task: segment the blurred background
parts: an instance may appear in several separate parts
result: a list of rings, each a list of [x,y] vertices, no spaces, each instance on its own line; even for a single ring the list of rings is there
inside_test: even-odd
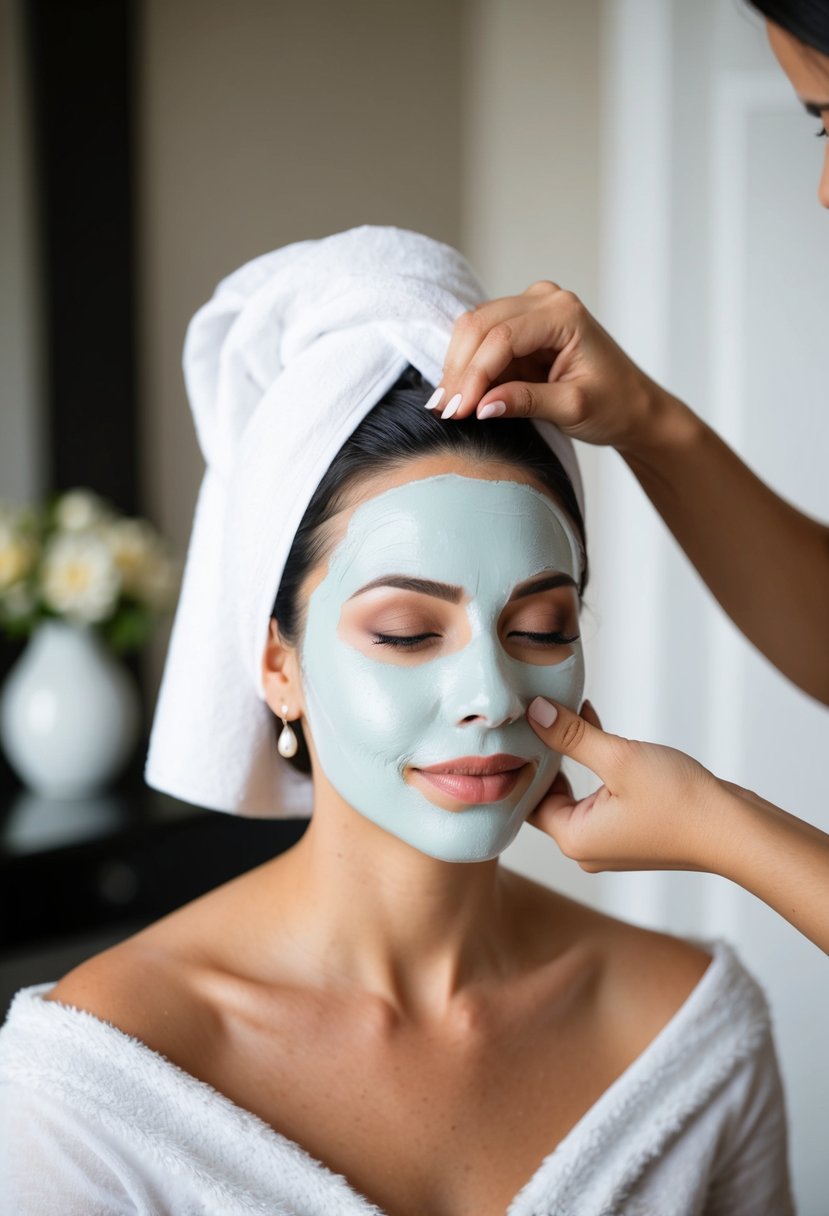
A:
[[[739,0],[304,0],[0,0],[0,317],[0,499],[35,502],[50,492],[85,484],[154,523],[183,557],[203,467],[181,381],[180,356],[186,322],[223,275],[264,250],[368,222],[410,227],[459,246],[494,295],[515,293],[543,276],[575,290],[634,357],[707,419],[769,483],[804,510],[829,519],[826,283],[829,279],[829,220],[815,200],[820,155],[810,125],[768,50],[762,25]],[[582,448],[593,578],[587,596],[588,693],[609,729],[679,746],[714,770],[827,829],[827,712],[788,685],[724,619],[615,454]],[[104,807],[94,826],[61,839],[72,807],[36,809],[51,825],[40,838],[19,828],[26,802],[6,765],[0,1004],[22,983],[51,980],[90,953],[192,894],[188,881],[199,860],[202,884],[222,878],[208,863],[225,838],[169,836],[179,811],[140,809],[140,753],[122,785],[134,802]],[[696,874],[584,875],[539,833],[526,826],[504,860],[534,877],[630,920],[703,940],[728,938],[760,981],[771,1003],[791,1117],[791,1153],[801,1215],[825,1216],[824,1107],[829,1085],[829,963],[769,910],[723,880]],[[133,665],[141,690],[147,732],[168,636],[163,627]],[[88,916],[72,919],[81,874],[93,889]],[[21,647],[5,642],[0,677],[17,661]],[[240,844],[236,866],[254,861]]]

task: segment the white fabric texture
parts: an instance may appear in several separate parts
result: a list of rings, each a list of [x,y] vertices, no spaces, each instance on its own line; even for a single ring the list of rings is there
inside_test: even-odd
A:
[[[184,351],[185,380],[206,469],[198,497],[181,590],[152,728],[144,778],[150,786],[206,808],[269,817],[309,815],[312,801],[311,783],[278,756],[273,716],[264,701],[260,667],[272,606],[295,533],[314,491],[342,445],[410,363],[433,385],[439,378],[455,319],[486,297],[468,264],[454,249],[419,234],[395,228],[363,226],[321,240],[298,242],[253,260],[223,280],[189,325]],[[561,460],[581,501],[579,474],[572,443],[552,424],[538,421],[535,427]]]
[[[53,985],[43,984],[19,990],[0,1034],[0,1194],[9,1216],[304,1216],[383,1216],[380,1210],[300,1146],[130,1036],[87,1013],[39,999]],[[687,1000],[639,1058],[617,1079],[540,1166],[509,1205],[509,1216],[791,1216],[784,1108],[767,1007],[761,991],[724,942],[706,943],[713,961]]]

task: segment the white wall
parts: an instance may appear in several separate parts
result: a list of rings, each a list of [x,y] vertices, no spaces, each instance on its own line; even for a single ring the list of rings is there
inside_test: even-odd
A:
[[[597,304],[598,284],[600,67],[599,63],[600,1],[524,0],[506,6],[499,0],[466,0],[463,75],[463,183],[462,238],[465,252],[475,262],[494,294],[520,291],[537,278],[552,278],[575,290],[592,308]]]

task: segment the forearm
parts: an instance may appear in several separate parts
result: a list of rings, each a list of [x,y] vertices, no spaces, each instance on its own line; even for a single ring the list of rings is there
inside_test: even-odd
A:
[[[793,682],[816,698],[829,705],[829,528],[793,508],[763,483],[707,425],[675,398],[654,386],[653,425],[630,447],[619,450],[676,539],[720,604],[752,643]]]
[[[735,882],[765,902],[825,952],[829,954],[829,835],[800,819],[759,799],[755,802],[724,788],[722,807],[723,836],[727,832],[727,845],[720,844],[716,861],[712,858],[710,868]]]

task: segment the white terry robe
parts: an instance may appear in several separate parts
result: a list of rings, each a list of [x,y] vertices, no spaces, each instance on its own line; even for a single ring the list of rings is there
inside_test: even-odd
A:
[[[0,1033],[0,1211],[6,1216],[378,1216],[384,1213],[303,1148],[136,1039],[88,1013],[39,998],[53,985],[41,984],[19,990]],[[764,996],[726,943],[714,942],[708,970],[672,1019],[541,1163],[509,1205],[507,1216],[790,1216],[793,1210],[789,1187],[783,1098]]]

